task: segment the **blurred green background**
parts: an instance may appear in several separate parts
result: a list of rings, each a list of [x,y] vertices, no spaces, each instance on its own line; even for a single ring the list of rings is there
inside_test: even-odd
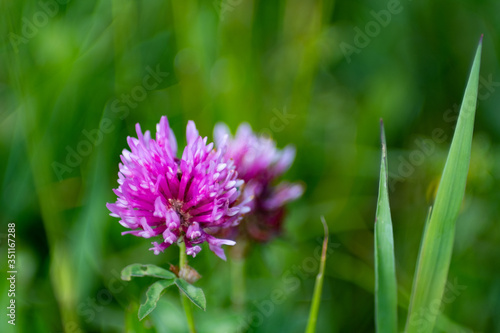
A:
[[[380,160],[379,117],[384,119],[388,142],[390,181],[400,306],[399,319],[402,330],[424,221],[443,167],[468,74],[480,35],[484,33],[481,81],[469,179],[461,216],[458,221],[454,252],[449,275],[448,301],[443,304],[444,317],[436,331],[457,332],[500,332],[500,209],[500,70],[499,1],[366,1],[242,0],[184,1],[148,0],[75,1],[65,0],[19,1],[0,0],[0,88],[1,260],[1,277],[7,272],[6,223],[16,222],[16,332],[185,332],[186,326],[176,289],[168,290],[153,313],[139,324],[136,311],[150,280],[143,278],[126,283],[119,280],[120,269],[131,263],[177,264],[176,247],[158,256],[147,250],[151,241],[119,233],[124,230],[106,209],[105,202],[114,202],[119,156],[129,135],[135,135],[135,122],[152,131],[162,115],[167,115],[182,146],[187,120],[194,119],[202,135],[211,138],[214,124],[224,120],[233,131],[241,121],[249,122],[255,130],[271,134],[280,147],[292,142],[297,148],[297,159],[285,178],[303,181],[307,187],[304,197],[290,205],[284,235],[271,243],[253,248],[246,264],[247,303],[245,312],[231,306],[231,262],[223,262],[206,249],[189,262],[204,276],[197,284],[206,291],[208,312],[194,311],[199,332],[302,332],[306,325],[317,265],[314,255],[320,245],[322,234],[320,215],[324,215],[329,225],[331,242],[317,332],[372,332],[374,328],[373,228]],[[13,331],[6,318],[8,280],[0,279],[0,332]]]

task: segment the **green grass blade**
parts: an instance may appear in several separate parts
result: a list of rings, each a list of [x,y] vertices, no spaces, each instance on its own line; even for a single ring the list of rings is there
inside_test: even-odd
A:
[[[406,332],[428,332],[432,331],[437,318],[445,286],[452,253],[456,221],[464,196],[470,158],[473,129],[479,78],[481,50],[482,42],[480,42],[474,60],[462,103],[457,124],[447,160],[445,165],[430,218],[426,224],[420,249],[413,286],[406,328]]]
[[[388,177],[387,152],[384,129],[381,120],[381,131],[382,151],[380,172],[379,191],[374,234],[375,274],[375,300],[376,328],[377,332],[397,332],[397,287],[395,267],[394,248],[393,232],[389,201],[387,182]]]
[[[306,333],[314,333],[315,331],[319,309],[321,298],[322,289],[324,277],[324,273],[328,243],[328,227],[325,220],[322,215],[321,219],[324,229],[324,234],[325,234],[323,243],[322,252],[319,271],[316,279],[311,307]]]

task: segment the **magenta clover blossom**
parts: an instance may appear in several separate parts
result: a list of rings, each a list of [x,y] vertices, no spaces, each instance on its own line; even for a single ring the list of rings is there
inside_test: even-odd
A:
[[[214,237],[213,233],[237,225],[245,213],[249,212],[249,198],[243,201],[239,194],[245,181],[239,179],[233,161],[226,157],[223,139],[216,150],[211,143],[207,144],[207,138],[200,137],[193,121],[189,121],[186,132],[187,144],[180,159],[176,158],[177,146],[175,136],[169,126],[167,117],[163,116],[156,128],[156,139],[152,139],[149,131],[142,133],[140,125],[136,124],[137,138],[127,137],[130,150],[123,149],[119,166],[119,187],[113,191],[118,197],[116,203],[107,203],[112,216],[121,218],[120,224],[131,230],[122,233],[146,238],[161,237],[161,242],[154,241],[151,249],[157,255],[174,243],[184,242],[186,246],[186,254],[195,257],[201,250],[200,244],[206,241],[213,252],[222,259],[227,259],[220,245],[235,245],[234,241]]]
[[[285,215],[285,204],[298,198],[302,195],[304,190],[302,185],[295,183],[283,182],[276,184],[276,179],[289,169],[295,157],[295,148],[290,145],[281,150],[276,147],[276,143],[270,138],[256,135],[248,124],[244,123],[239,126],[234,137],[232,137],[228,128],[225,124],[220,123],[214,127],[214,140],[217,147],[224,147],[228,158],[233,160],[240,178],[244,180],[246,184],[242,195],[245,200],[253,199],[249,203],[252,212],[246,216],[239,230],[255,241],[267,241],[281,232],[282,223]]]

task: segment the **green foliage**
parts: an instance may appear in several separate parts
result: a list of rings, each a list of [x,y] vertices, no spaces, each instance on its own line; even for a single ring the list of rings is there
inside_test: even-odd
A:
[[[131,277],[142,277],[147,276],[160,278],[165,279],[175,279],[176,275],[170,271],[160,267],[153,265],[149,264],[145,265],[135,263],[127,266],[122,270],[121,275],[122,280],[129,281],[131,280]]]
[[[456,220],[463,201],[469,166],[479,81],[482,40],[477,49],[472,68],[465,92],[454,136],[442,175],[436,197],[430,217],[426,223],[421,245],[415,274],[406,327],[407,332],[431,331],[439,314],[439,310],[448,276],[448,271],[451,259],[454,241]],[[426,320],[422,320],[425,316]]]
[[[146,293],[146,301],[139,307],[138,314],[139,320],[143,319],[156,308],[157,302],[158,302],[163,291],[174,283],[174,279],[169,279],[165,280],[161,280],[154,283],[149,287]]]
[[[375,309],[376,317],[375,319],[377,332],[397,332],[397,285],[395,267],[393,232],[389,201],[388,187],[387,183],[388,179],[387,150],[384,127],[381,120],[381,137],[382,149],[380,171],[379,191],[374,234],[375,272]]]
[[[198,307],[203,310],[206,311],[206,299],[203,290],[200,288],[195,287],[187,282],[187,281],[178,278],[174,281],[177,286],[178,286],[179,290],[183,292],[187,297],[192,302]]]
[[[175,274],[163,268],[150,264],[145,265],[136,263],[127,266],[122,270],[121,275],[122,280],[126,281],[130,281],[132,277],[148,277],[160,278],[163,280],[157,281],[150,285],[146,293],[146,301],[139,307],[138,314],[139,320],[143,319],[156,308],[158,302],[164,290],[174,284],[179,288],[180,292],[186,295],[189,300],[204,311],[206,310],[206,299],[203,290],[192,285],[186,281],[180,278],[177,278]]]
[[[324,274],[326,259],[328,244],[328,227],[326,222],[323,216],[320,218],[324,228],[324,237],[321,255],[320,266],[318,274],[317,273],[315,284],[313,296],[306,333],[313,333],[316,331],[316,327],[320,304],[324,278]]]

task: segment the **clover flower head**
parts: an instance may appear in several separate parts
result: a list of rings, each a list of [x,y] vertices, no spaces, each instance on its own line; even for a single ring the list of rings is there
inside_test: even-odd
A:
[[[242,196],[247,200],[254,198],[249,202],[252,213],[248,215],[242,225],[243,231],[256,241],[266,241],[280,233],[285,213],[285,204],[298,198],[302,195],[304,190],[302,185],[295,183],[282,182],[276,185],[276,180],[289,169],[295,157],[295,148],[290,145],[281,150],[276,147],[276,143],[270,138],[256,135],[248,124],[244,123],[239,126],[233,138],[226,124],[218,123],[214,130],[214,140],[217,147],[225,147],[227,157],[233,160],[239,175],[246,183]]]
[[[207,143],[207,138],[200,137],[193,121],[189,121],[186,132],[187,144],[180,159],[176,158],[177,148],[176,140],[168,122],[167,117],[163,116],[156,128],[156,139],[152,139],[149,130],[143,134],[139,124],[136,125],[137,138],[127,137],[130,150],[123,149],[119,166],[118,181],[119,186],[114,191],[118,198],[116,202],[106,204],[112,216],[121,218],[120,224],[131,230],[122,233],[147,238],[161,238],[158,242],[154,240],[152,249],[157,255],[173,244],[184,241],[186,245],[186,253],[194,257],[201,251],[201,243],[207,242],[211,251],[221,258],[227,259],[220,245],[235,245],[234,241],[215,238],[212,231],[236,226],[244,214],[250,211],[249,200],[241,201],[240,190],[245,181],[239,179],[234,164],[225,154],[226,144],[222,141],[217,150],[213,148],[213,143]]]

